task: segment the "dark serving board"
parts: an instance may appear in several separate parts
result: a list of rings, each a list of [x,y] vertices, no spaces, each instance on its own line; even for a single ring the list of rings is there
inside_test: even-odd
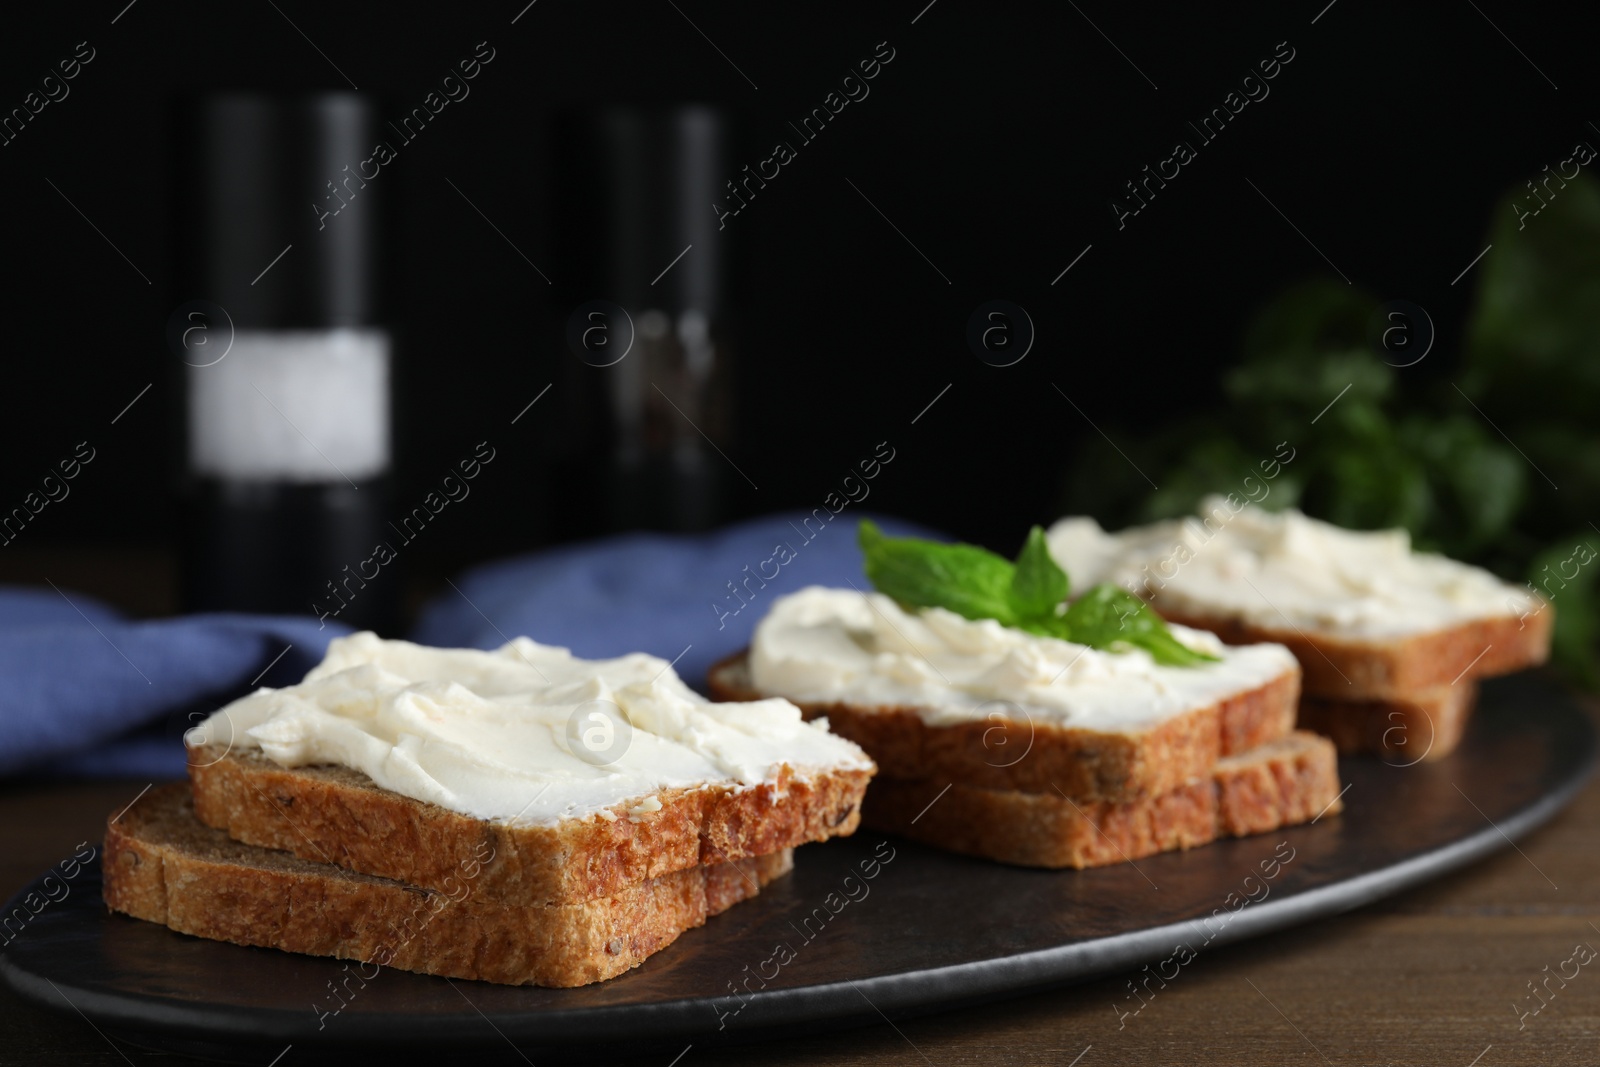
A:
[[[359,1043],[495,1046],[511,1041],[525,1054],[595,1050],[614,1042],[674,1044],[769,1038],[815,1025],[867,1023],[1089,978],[1167,959],[1179,943],[1201,950],[1356,907],[1465,865],[1546,821],[1574,796],[1593,768],[1596,744],[1590,720],[1570,698],[1541,677],[1520,677],[1488,683],[1465,743],[1446,760],[1403,767],[1368,759],[1342,759],[1346,810],[1306,826],[1097,870],[1053,872],[1018,869],[952,855],[870,831],[799,851],[796,871],[614,981],[572,990],[507,987],[386,970],[354,992],[337,1016],[327,984],[355,971],[338,961],[201,940],[108,912],[99,901],[98,868],[84,870],[67,899],[44,907],[0,956],[0,975],[23,996],[150,1044],[214,1051],[249,1043],[259,1063],[263,1046],[294,1045],[298,1053]],[[860,878],[859,863],[892,852],[872,880]],[[1201,926],[1219,908],[1232,919]]]

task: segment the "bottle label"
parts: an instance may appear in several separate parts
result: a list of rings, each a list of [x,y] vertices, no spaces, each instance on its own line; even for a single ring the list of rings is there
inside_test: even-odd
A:
[[[189,466],[193,472],[218,478],[319,483],[355,482],[387,472],[390,462],[390,339],[385,331],[348,329],[317,331],[239,329],[225,357],[212,365],[188,367]]]

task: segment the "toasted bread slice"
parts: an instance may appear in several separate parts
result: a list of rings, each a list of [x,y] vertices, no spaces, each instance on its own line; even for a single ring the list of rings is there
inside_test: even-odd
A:
[[[1055,790],[1039,793],[989,789],[931,779],[910,782],[879,776],[869,794],[863,819],[869,826],[962,853],[1022,866],[1053,868],[1084,868],[1118,863],[1169,850],[1190,848],[1227,836],[1243,836],[1300,823],[1340,810],[1337,758],[1331,741],[1300,731],[1252,750],[1223,758],[1202,778],[1157,796],[1126,803],[1077,803]]]
[[[194,818],[188,789],[181,783],[156,788],[106,827],[103,897],[110,909],[204,938],[352,960],[438,975],[503,983],[569,987],[600,981],[624,973],[712,916],[759,892],[759,887],[792,869],[792,854],[786,849],[764,856],[677,871],[580,904],[539,907],[492,902],[479,880],[460,872],[450,895],[239,843]]]
[[[1554,611],[1547,608],[1523,617],[1513,614],[1470,620],[1445,629],[1398,638],[1361,638],[1320,631],[1260,626],[1237,619],[1175,612],[1164,607],[1158,594],[1150,604],[1169,621],[1213,632],[1227,644],[1281,643],[1289,648],[1300,662],[1304,673],[1303,689],[1308,695],[1344,701],[1418,700],[1425,691],[1541,665],[1548,660]]]
[[[854,833],[870,772],[842,769],[803,778],[784,771],[775,781],[751,787],[710,786],[658,791],[659,810],[643,813],[622,804],[596,815],[528,826],[484,821],[378,787],[361,772],[333,764],[284,769],[257,752],[229,752],[222,745],[190,748],[190,771],[196,816],[207,825],[223,830],[237,840],[429,889],[443,889],[464,864],[491,854],[477,878],[478,892],[503,904],[527,906],[574,903],[615,894],[639,882],[697,866],[768,854],[804,843]]]
[[[1300,672],[1291,670],[1254,690],[1173,716],[1146,730],[1114,732],[1024,722],[1003,724],[1007,748],[997,748],[995,719],[934,726],[910,708],[798,703],[807,719],[826,715],[831,731],[865,748],[884,776],[906,780],[939,778],[940,785],[953,779],[969,786],[1035,793],[1058,789],[1076,802],[1122,802],[1168,793],[1185,783],[1206,775],[1219,758],[1284,738],[1294,727]],[[709,676],[709,692],[717,701],[757,700],[745,652],[716,663]]]
[[[1504,582],[1486,570],[1431,553],[1416,551],[1403,530],[1356,531],[1308,517],[1291,508],[1271,513],[1230,496],[1203,500],[1198,515],[1107,532],[1087,516],[1061,519],[1047,533],[1051,554],[1079,583],[1113,582],[1146,599],[1167,621],[1211,632],[1232,646],[1272,642],[1288,647],[1301,662],[1305,694],[1346,701],[1412,700],[1438,687],[1507,673],[1543,663],[1548,659],[1554,614],[1551,603],[1531,589]]]
[[[1478,683],[1465,681],[1424,691],[1406,699],[1347,701],[1311,696],[1302,696],[1297,726],[1329,737],[1342,755],[1372,754],[1399,765],[1438,760],[1452,753],[1462,738],[1477,698]]]

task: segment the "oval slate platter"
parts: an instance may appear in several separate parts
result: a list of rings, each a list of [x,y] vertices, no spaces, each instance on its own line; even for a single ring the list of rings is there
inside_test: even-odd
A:
[[[1509,844],[1556,813],[1581,787],[1595,762],[1595,729],[1573,700],[1541,677],[1525,676],[1488,683],[1465,743],[1447,760],[1401,767],[1370,759],[1342,759],[1346,809],[1312,825],[1091,871],[1034,872],[956,856],[871,832],[800,850],[794,872],[616,980],[570,991],[509,987],[386,971],[359,987],[338,1014],[327,984],[354,971],[338,961],[207,941],[107,912],[99,901],[98,868],[85,870],[64,902],[47,905],[0,956],[0,975],[22,995],[62,1011],[75,1009],[103,1028],[170,1048],[217,1052],[247,1046],[258,1063],[264,1046],[292,1044],[302,1052],[367,1044],[481,1046],[570,1055],[630,1044],[761,1040],[816,1027],[876,1022],[1138,967],[1168,957],[1179,942],[1200,950],[1349,909],[1450,871]],[[892,857],[867,881],[858,866],[875,854]],[[1292,852],[1273,879],[1260,882],[1260,865]]]

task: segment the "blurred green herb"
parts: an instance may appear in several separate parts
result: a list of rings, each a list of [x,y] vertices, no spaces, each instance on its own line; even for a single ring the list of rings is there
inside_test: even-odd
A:
[[[1530,566],[1531,582],[1555,607],[1557,624],[1552,639],[1552,657],[1567,666],[1581,684],[1592,690],[1600,688],[1600,672],[1595,665],[1593,651],[1600,636],[1600,614],[1592,610],[1572,610],[1572,605],[1594,605],[1600,568],[1591,565],[1595,560],[1600,539],[1591,532],[1580,532],[1551,546],[1535,556]]]
[[[1405,527],[1418,547],[1488,567],[1515,584],[1526,581],[1552,602],[1555,612],[1554,660],[1584,686],[1600,688],[1595,661],[1600,630],[1600,562],[1573,564],[1575,541],[1600,545],[1590,505],[1600,497],[1600,436],[1593,425],[1600,408],[1600,183],[1583,171],[1533,219],[1519,218],[1516,190],[1497,205],[1489,252],[1475,269],[1476,293],[1456,367],[1440,368],[1452,355],[1436,349],[1420,370],[1399,369],[1381,359],[1370,337],[1374,322],[1382,324],[1380,302],[1338,281],[1315,281],[1292,287],[1260,311],[1246,332],[1240,362],[1222,379],[1226,410],[1203,412],[1148,439],[1135,453],[1141,467],[1159,472],[1157,492],[1118,469],[1084,463],[1073,473],[1065,510],[1130,523],[1192,514],[1205,494],[1234,491],[1283,440],[1297,450],[1258,502],[1271,509],[1293,506],[1339,525],[1361,529]]]
[[[1147,605],[1126,591],[1109,584],[1096,585],[1068,605],[1069,577],[1050,555],[1042,527],[1033,526],[1015,563],[978,546],[885,536],[873,522],[863,520],[857,530],[867,576],[875,588],[906,608],[940,607],[969,619],[993,619],[1004,625],[1105,650],[1142,648],[1163,665],[1190,666],[1216,660],[1213,656],[1190,649],[1175,638],[1165,624]]]

